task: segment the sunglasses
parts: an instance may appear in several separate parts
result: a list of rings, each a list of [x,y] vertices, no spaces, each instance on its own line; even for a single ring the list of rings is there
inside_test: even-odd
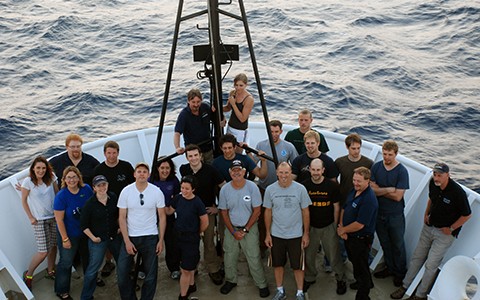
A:
[[[140,203],[142,207],[144,204],[144,199],[143,201],[144,195],[141,193],[139,194],[140,198]]]

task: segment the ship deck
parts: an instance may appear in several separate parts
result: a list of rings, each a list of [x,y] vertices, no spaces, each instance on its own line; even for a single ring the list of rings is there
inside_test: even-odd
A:
[[[219,300],[224,299],[236,300],[247,299],[260,299],[257,288],[248,273],[248,267],[245,258],[241,255],[238,266],[238,285],[227,296],[220,293],[220,286],[213,285],[201,261],[199,267],[199,271],[196,276],[197,292],[190,294],[191,299]],[[334,273],[326,273],[322,265],[323,255],[317,255],[318,274],[316,283],[310,287],[305,299],[327,299],[331,300],[342,299],[354,299],[356,290],[347,289],[346,295],[337,295]],[[157,289],[155,299],[173,300],[178,298],[179,290],[178,281],[171,279],[163,255],[159,261],[159,268]],[[57,299],[53,290],[53,281],[43,278],[43,271],[34,277],[33,290],[36,299],[42,300],[47,299]],[[109,277],[103,278],[106,284],[104,287],[97,287],[94,295],[96,300],[109,299],[119,299],[116,275],[115,271]],[[389,294],[397,288],[392,283],[392,278],[382,279],[373,278],[375,286],[371,291],[370,296],[372,300],[382,300],[389,299]],[[285,274],[284,286],[287,294],[287,299],[294,299],[296,289],[293,274],[287,263]],[[83,277],[81,271],[73,273],[71,285],[71,296],[75,299],[80,299],[81,290],[83,285]],[[275,291],[275,282],[272,268],[266,267],[267,259],[263,259],[271,296],[264,299],[271,299]],[[348,283],[353,282],[352,265],[346,261]],[[140,290],[136,294],[140,299]],[[141,279],[137,283],[142,284]]]

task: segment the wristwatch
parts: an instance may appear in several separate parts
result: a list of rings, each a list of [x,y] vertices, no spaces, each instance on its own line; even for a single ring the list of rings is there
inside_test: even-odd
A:
[[[248,233],[249,232],[247,228],[245,227],[241,230],[245,233]]]

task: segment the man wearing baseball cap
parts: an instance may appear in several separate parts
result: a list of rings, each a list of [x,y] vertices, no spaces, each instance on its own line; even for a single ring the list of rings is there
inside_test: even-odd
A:
[[[397,290],[391,294],[391,299],[402,299],[406,291],[415,278],[422,265],[425,263],[425,272],[415,294],[407,299],[414,300],[426,300],[428,288],[432,285],[437,270],[445,254],[451,245],[458,236],[462,226],[471,216],[471,211],[466,193],[459,184],[450,178],[448,165],[444,163],[436,163],[432,169],[433,175],[429,185],[429,197],[424,217],[424,224],[419,241],[411,259],[408,271],[403,281],[403,285]]]
[[[224,256],[225,272],[225,283],[219,291],[223,294],[228,294],[237,284],[238,279],[237,272],[237,265],[240,248],[244,252],[248,265],[250,274],[258,287],[260,297],[264,298],[270,295],[261,260],[259,244],[259,233],[257,223],[260,212],[262,201],[259,189],[256,184],[249,180],[245,179],[246,170],[241,160],[233,160],[229,169],[230,176],[232,180],[223,186],[220,191],[219,202],[219,208],[225,224],[225,236],[223,246],[225,252]]]

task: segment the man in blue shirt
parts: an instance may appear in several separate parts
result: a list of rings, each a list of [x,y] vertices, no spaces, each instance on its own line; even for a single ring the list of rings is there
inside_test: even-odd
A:
[[[369,300],[369,292],[373,285],[368,262],[369,253],[373,242],[378,208],[378,204],[373,191],[370,185],[370,170],[364,167],[360,167],[354,170],[353,181],[354,188],[347,198],[347,200],[341,212],[337,233],[344,240],[349,260],[352,262],[354,275],[358,288],[355,300]]]
[[[373,275],[377,278],[385,278],[390,276],[394,276],[393,282],[396,286],[400,286],[406,273],[406,253],[404,240],[405,226],[404,208],[405,204],[404,197],[405,192],[409,187],[409,178],[407,169],[396,159],[398,152],[398,146],[396,142],[392,140],[388,140],[383,143],[382,150],[383,160],[374,164],[371,169],[371,185],[377,197],[379,208],[376,229],[379,240],[384,253],[384,259],[386,267]]]
[[[184,154],[184,148],[180,146],[180,136],[183,134],[185,145],[193,144],[197,145],[201,143],[201,149],[205,162],[211,163],[213,159],[213,145],[211,140],[210,123],[213,117],[213,109],[206,103],[202,101],[202,93],[197,89],[192,89],[187,93],[188,104],[179,114],[174,130],[174,145],[178,154]]]

